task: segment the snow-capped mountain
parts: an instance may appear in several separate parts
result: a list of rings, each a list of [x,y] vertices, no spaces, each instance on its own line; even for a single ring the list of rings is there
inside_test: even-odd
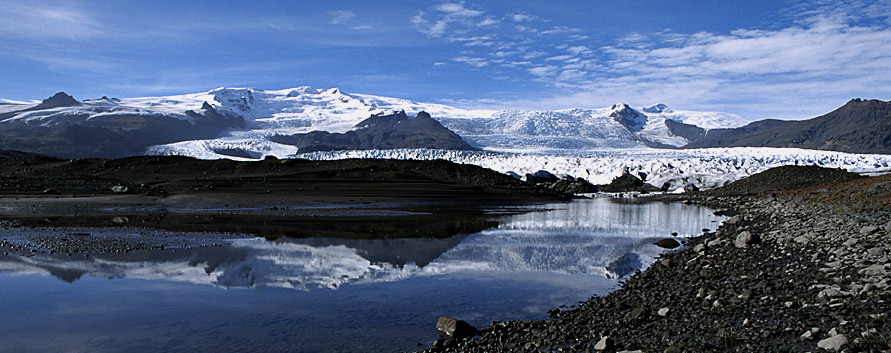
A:
[[[303,86],[291,89],[263,90],[244,88],[220,88],[205,92],[161,97],[117,98],[103,98],[78,101],[62,93],[39,103],[9,103],[0,105],[0,126],[59,127],[82,126],[89,122],[94,124],[135,118],[178,120],[193,125],[207,122],[204,112],[212,112],[224,118],[242,117],[245,127],[224,124],[231,128],[229,133],[207,139],[206,135],[162,142],[151,149],[153,153],[174,153],[213,158],[214,151],[242,151],[237,155],[249,158],[276,155],[280,157],[296,153],[296,149],[269,141],[270,136],[324,131],[332,133],[343,133],[354,129],[357,123],[375,114],[403,111],[412,116],[424,111],[476,147],[494,151],[538,151],[560,149],[678,147],[690,143],[690,138],[672,125],[694,124],[693,130],[741,126],[749,121],[731,114],[708,112],[675,111],[662,104],[635,109],[623,103],[600,109],[573,109],[550,111],[531,111],[521,110],[503,111],[462,109],[440,104],[420,103],[402,99],[361,94],[347,94],[336,88],[320,89]],[[11,146],[30,151],[25,144]],[[37,149],[39,153],[55,154],[45,149]],[[137,136],[128,140],[142,140]]]
[[[472,144],[483,149],[498,151],[610,148],[629,148],[650,146],[665,147],[680,147],[691,141],[672,130],[666,121],[694,125],[703,129],[734,127],[748,123],[747,119],[731,114],[712,112],[675,111],[662,104],[635,109],[623,103],[600,109],[573,109],[550,111],[511,110],[507,111],[461,109],[439,104],[419,103],[397,98],[345,93],[336,88],[322,90],[304,86],[299,88],[269,91],[241,88],[222,88],[199,94],[159,98],[155,100],[196,107],[207,101],[212,105],[244,116],[249,128],[219,139],[181,143],[153,148],[154,153],[179,152],[195,148],[206,150],[189,154],[205,156],[207,151],[223,149],[248,149],[250,155],[262,156],[283,151],[296,152],[291,149],[271,145],[264,140],[271,135],[303,133],[314,131],[341,133],[351,130],[357,123],[371,115],[395,111],[404,111],[411,116],[424,111]],[[147,108],[154,106],[150,98],[121,100],[131,105],[138,103]],[[628,117],[634,121],[629,125]]]

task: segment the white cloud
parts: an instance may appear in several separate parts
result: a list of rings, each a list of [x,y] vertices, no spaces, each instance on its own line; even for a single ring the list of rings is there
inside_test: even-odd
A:
[[[549,57],[544,59],[544,61],[564,61],[569,59],[573,57],[569,55],[557,55],[559,56],[555,56]]]
[[[435,38],[444,36],[448,28],[450,23],[458,23],[467,26],[488,26],[496,23],[494,19],[486,17],[482,21],[476,22],[476,18],[485,14],[485,12],[464,7],[463,3],[443,3],[434,7],[435,13],[431,15],[437,19],[431,22],[424,17],[427,14],[423,11],[418,11],[418,14],[410,19],[411,23],[421,32],[431,37]]]
[[[76,8],[62,6],[44,7],[32,2],[8,2],[0,6],[0,36],[5,37],[30,38],[79,39],[88,39],[108,35],[94,18],[86,12]]]
[[[490,17],[486,17],[488,18],[485,18],[476,25],[481,26],[491,26],[500,23],[500,21],[496,19]]]
[[[558,67],[552,65],[540,66],[531,68],[526,71],[535,76],[542,77],[551,77],[555,75],[558,71]]]
[[[535,20],[537,16],[520,13],[516,14],[514,14],[510,16],[511,20],[515,22],[527,22]]]
[[[449,16],[466,17],[473,17],[482,15],[485,13],[482,11],[470,9],[464,7],[463,3],[444,3],[434,7],[439,11],[448,14]]]
[[[355,13],[345,10],[337,10],[335,11],[329,11],[329,14],[331,17],[329,21],[330,24],[341,24],[346,22],[356,17]]]
[[[484,58],[463,56],[452,58],[453,61],[460,62],[479,68],[489,65],[489,61]]]

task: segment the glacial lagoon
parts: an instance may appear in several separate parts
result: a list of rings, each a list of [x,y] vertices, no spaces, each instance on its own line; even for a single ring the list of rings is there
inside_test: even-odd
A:
[[[370,239],[237,237],[222,245],[74,257],[44,254],[0,256],[0,338],[6,351],[79,351],[102,352],[137,351],[191,352],[198,351],[325,351],[359,352],[408,351],[429,347],[436,338],[435,322],[439,316],[453,316],[483,328],[493,321],[545,319],[549,308],[569,307],[594,295],[604,295],[617,288],[619,279],[646,268],[664,250],[652,244],[677,232],[680,238],[701,233],[703,228],[716,229],[721,219],[706,208],[678,203],[647,202],[631,198],[598,198],[534,205],[529,212],[516,214],[508,209],[491,208],[492,227],[472,234],[456,234],[446,238]],[[12,237],[23,229],[3,229],[3,237]]]

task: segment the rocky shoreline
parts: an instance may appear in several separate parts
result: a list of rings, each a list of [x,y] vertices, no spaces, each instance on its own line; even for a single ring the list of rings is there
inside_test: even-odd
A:
[[[891,234],[891,174],[881,177],[861,178],[840,183],[753,195],[708,197],[699,202],[733,216],[715,231],[706,230],[699,236],[690,238],[682,250],[665,254],[651,267],[626,279],[620,289],[603,297],[593,297],[579,305],[551,310],[547,320],[495,322],[480,331],[481,337],[439,340],[431,351],[464,352],[526,351],[533,352],[729,352],[891,352]]]

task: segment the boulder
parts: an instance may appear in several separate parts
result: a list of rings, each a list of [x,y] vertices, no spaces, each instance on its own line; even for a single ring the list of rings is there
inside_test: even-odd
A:
[[[830,352],[838,352],[849,342],[846,336],[838,334],[825,339],[819,341],[817,345],[818,347]]]
[[[613,348],[614,344],[613,340],[608,336],[604,336],[595,344],[594,349],[598,351],[602,351]]]
[[[461,339],[474,336],[478,334],[478,330],[467,322],[449,317],[443,316],[438,319],[436,327],[439,334],[443,339]]]
[[[879,227],[875,226],[865,226],[860,229],[860,234],[865,235],[869,235],[878,231],[879,229]]]
[[[662,248],[668,249],[672,249],[676,248],[681,245],[680,244],[677,240],[671,238],[668,238],[657,241],[654,244]]]
[[[738,248],[745,248],[752,244],[756,244],[760,241],[759,236],[755,235],[748,231],[744,231],[739,233],[734,241],[734,245]]]
[[[537,171],[537,172],[526,175],[526,181],[534,183],[549,183],[556,182],[560,179],[555,175],[549,172],[542,170]]]

